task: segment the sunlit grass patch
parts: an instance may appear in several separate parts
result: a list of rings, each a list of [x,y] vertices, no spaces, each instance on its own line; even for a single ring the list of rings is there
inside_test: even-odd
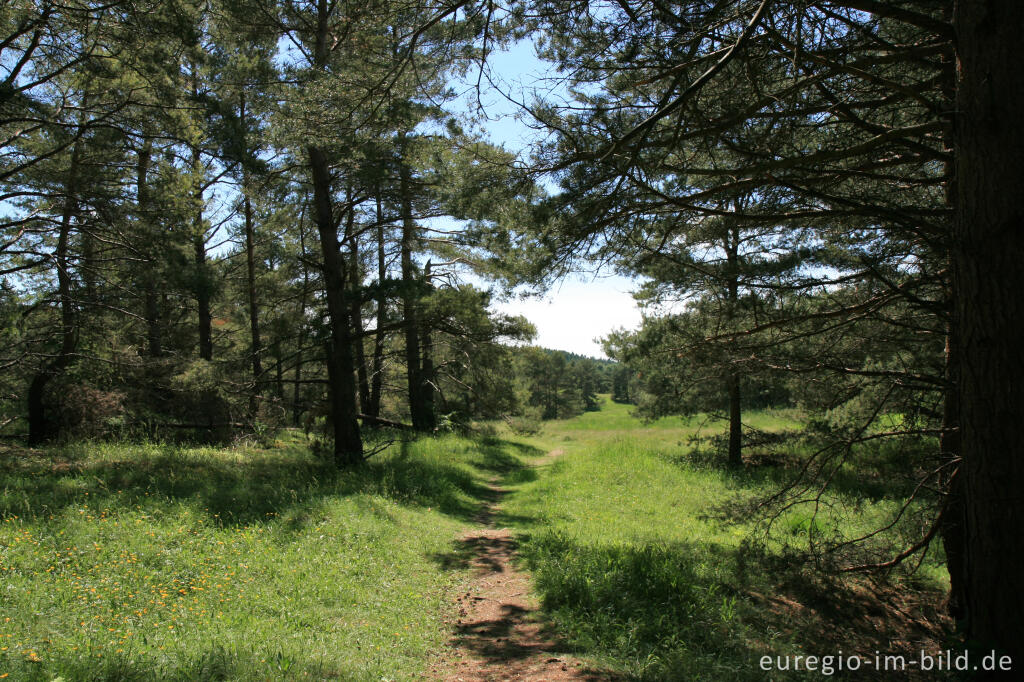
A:
[[[518,449],[495,440],[488,445],[451,436],[395,444],[359,472],[339,473],[312,456],[297,437],[286,435],[276,448],[213,449],[153,444],[80,444],[9,460],[0,475],[0,671],[16,679],[66,680],[135,679],[409,679],[416,675],[445,636],[442,618],[448,607],[446,592],[458,575],[440,570],[432,558],[444,552],[479,504],[480,480],[488,468],[513,467]]]
[[[905,636],[908,631],[937,643],[942,628],[894,621],[890,634],[866,620],[865,614],[891,613],[858,578],[830,578],[800,560],[809,540],[840,533],[849,538],[881,527],[903,503],[898,490],[872,498],[858,488],[838,489],[817,502],[794,506],[779,516],[769,538],[750,513],[751,505],[777,491],[793,472],[784,467],[750,466],[739,472],[717,465],[694,464],[689,457],[688,428],[678,419],[672,428],[627,427],[629,415],[620,413],[616,430],[583,430],[571,422],[548,424],[543,439],[564,451],[535,482],[527,483],[506,503],[508,518],[519,519],[525,564],[532,572],[547,613],[583,655],[644,680],[757,680],[769,678],[757,665],[760,655],[828,652],[828,647],[873,650],[886,636]],[[941,558],[932,553],[914,585],[872,587],[890,598],[904,599],[927,612],[934,623],[942,575]],[[793,430],[792,414],[749,414],[764,429]]]

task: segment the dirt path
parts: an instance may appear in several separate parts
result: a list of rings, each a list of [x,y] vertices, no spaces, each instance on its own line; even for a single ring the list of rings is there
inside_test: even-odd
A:
[[[590,669],[566,653],[566,647],[539,622],[537,604],[531,593],[529,576],[512,565],[518,545],[508,528],[495,528],[494,518],[501,499],[508,491],[492,483],[488,486],[491,494],[476,520],[485,527],[467,532],[460,537],[458,554],[473,570],[473,575],[457,596],[458,616],[452,624],[453,633],[438,661],[431,668],[428,677],[435,680],[472,682],[518,680],[525,681],[610,680],[609,676]],[[556,449],[537,465],[542,465],[563,453]]]

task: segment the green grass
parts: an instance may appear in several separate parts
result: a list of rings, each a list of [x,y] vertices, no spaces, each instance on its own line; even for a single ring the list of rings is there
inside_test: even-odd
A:
[[[338,474],[312,457],[299,437],[290,434],[273,450],[190,448],[176,446],[81,444],[26,458],[23,452],[5,451],[0,485],[0,673],[21,680],[109,680],[410,679],[417,676],[446,635],[442,619],[450,608],[449,590],[460,574],[441,569],[434,557],[443,555],[480,505],[483,477],[513,468],[527,446],[450,437],[429,438],[392,447],[359,473]]]
[[[581,657],[631,678],[658,680],[757,680],[770,678],[756,666],[761,655],[889,650],[885,637],[930,642],[942,634],[890,621],[893,603],[908,612],[925,609],[943,586],[942,564],[932,554],[917,580],[870,587],[854,579],[827,579],[792,560],[792,550],[805,547],[808,529],[849,533],[871,529],[894,511],[902,493],[886,482],[900,452],[873,453],[879,464],[866,475],[847,466],[817,519],[806,506],[782,515],[772,540],[758,545],[754,525],[736,515],[749,501],[776,489],[786,472],[770,466],[730,472],[692,454],[693,437],[720,434],[725,426],[699,416],[640,423],[626,406],[605,401],[602,411],[546,425],[536,437],[446,435],[393,444],[359,471],[339,473],[312,456],[302,436],[286,431],[272,448],[194,448],[170,445],[86,443],[34,452],[0,450],[0,673],[19,680],[138,680],[417,679],[445,640],[456,587],[465,577],[467,561],[455,561],[458,537],[492,496],[485,483],[496,479],[509,488],[496,522],[514,527],[547,617]],[[800,428],[796,412],[760,412],[746,416],[757,429],[780,432]]]
[[[572,421],[548,424],[541,438],[546,447],[565,451],[533,482],[522,485],[506,504],[506,514],[521,529],[523,555],[548,614],[579,652],[600,664],[643,680],[758,680],[771,678],[756,665],[762,655],[864,651],[886,646],[884,631],[866,618],[880,608],[861,580],[827,580],[792,559],[792,549],[804,549],[813,510],[803,505],[780,517],[774,538],[764,545],[750,541],[761,536],[750,522],[735,522],[725,511],[774,491],[784,476],[770,467],[739,472],[687,463],[690,438],[701,427],[706,434],[724,427],[702,423],[702,419],[663,419],[645,426],[630,416],[628,407],[607,403],[604,413],[590,413]],[[818,530],[830,528],[848,535],[873,529],[896,510],[899,500],[885,497],[872,501],[838,494],[825,497],[826,507],[813,522]],[[933,558],[914,584],[907,582],[880,589],[900,600],[912,592],[911,600],[933,605],[942,586],[942,565]],[[762,430],[792,429],[797,425],[791,413],[754,413],[751,420]]]

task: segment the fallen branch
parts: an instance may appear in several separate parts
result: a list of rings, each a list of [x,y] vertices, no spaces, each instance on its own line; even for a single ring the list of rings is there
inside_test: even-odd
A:
[[[383,418],[359,413],[357,416],[362,420],[364,425],[373,425],[384,426],[406,430],[412,430],[415,428],[411,425]]]

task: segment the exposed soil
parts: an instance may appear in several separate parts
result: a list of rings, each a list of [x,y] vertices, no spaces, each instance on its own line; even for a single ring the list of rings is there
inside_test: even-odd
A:
[[[458,615],[451,624],[453,632],[441,655],[427,674],[428,679],[450,681],[524,681],[613,680],[613,676],[590,668],[567,653],[567,646],[540,620],[537,602],[531,593],[529,575],[513,566],[518,545],[508,528],[494,528],[494,520],[501,498],[508,492],[492,483],[489,487],[491,494],[475,520],[485,528],[474,529],[459,537],[457,552],[445,562],[471,567],[474,572],[457,597]],[[550,452],[545,461],[561,456],[562,450]]]

